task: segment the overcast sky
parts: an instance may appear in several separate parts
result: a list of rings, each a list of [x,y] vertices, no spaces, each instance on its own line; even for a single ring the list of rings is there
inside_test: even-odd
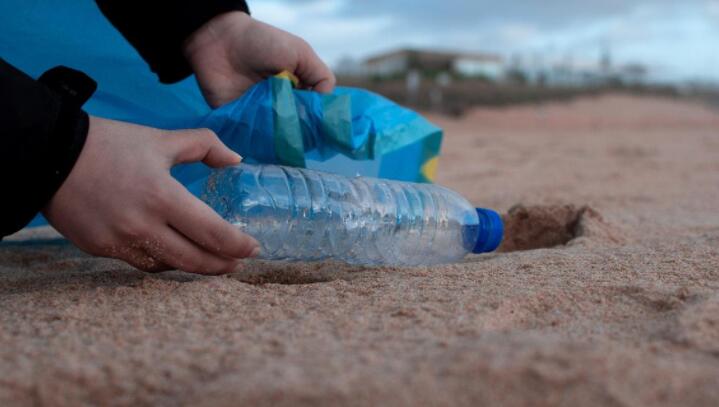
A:
[[[248,0],[255,17],[301,36],[310,42],[321,56],[333,65],[343,56],[359,58],[404,46],[458,50],[498,52],[507,57],[518,54],[528,61],[548,62],[566,60],[578,62],[597,60],[603,48],[608,48],[615,63],[644,63],[650,67],[656,79],[703,79],[719,82],[719,0],[534,0],[528,1],[444,0]]]

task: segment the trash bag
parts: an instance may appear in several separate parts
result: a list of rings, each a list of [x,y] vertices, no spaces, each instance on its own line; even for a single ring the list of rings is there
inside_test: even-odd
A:
[[[419,182],[428,182],[433,180],[443,132],[415,112],[401,107],[382,96],[360,89],[338,87],[333,94],[320,94],[316,92],[293,89],[291,80],[275,77],[256,84],[240,98],[211,112],[200,122],[200,126],[212,129],[231,148],[251,162],[276,164],[317,169],[348,175],[361,175]],[[187,184],[204,179],[209,170],[200,163],[177,167],[172,174]]]

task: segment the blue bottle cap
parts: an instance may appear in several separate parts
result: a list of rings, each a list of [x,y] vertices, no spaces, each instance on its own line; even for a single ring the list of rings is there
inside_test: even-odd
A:
[[[473,250],[473,253],[477,254],[495,251],[500,244],[503,238],[504,226],[500,215],[496,212],[490,209],[476,208],[476,211],[479,217],[479,231],[476,243]]]

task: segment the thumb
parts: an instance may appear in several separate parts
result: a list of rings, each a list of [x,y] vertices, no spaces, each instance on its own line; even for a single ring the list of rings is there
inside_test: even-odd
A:
[[[172,156],[172,164],[187,163],[200,161],[211,167],[215,168],[238,164],[243,160],[241,156],[230,149],[220,140],[214,132],[208,129],[195,129],[174,132],[170,137]]]

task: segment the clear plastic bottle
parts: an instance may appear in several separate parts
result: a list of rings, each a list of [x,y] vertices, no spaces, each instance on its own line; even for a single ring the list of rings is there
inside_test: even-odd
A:
[[[362,177],[348,177],[311,170],[271,165],[242,164],[212,172],[201,198],[223,217],[257,239],[261,245],[260,258],[277,260],[308,261],[331,259],[353,264],[376,265],[425,265],[457,262],[470,252],[479,253],[493,251],[501,243],[503,228],[500,216],[492,210],[475,208],[459,194],[437,185],[409,183]]]

